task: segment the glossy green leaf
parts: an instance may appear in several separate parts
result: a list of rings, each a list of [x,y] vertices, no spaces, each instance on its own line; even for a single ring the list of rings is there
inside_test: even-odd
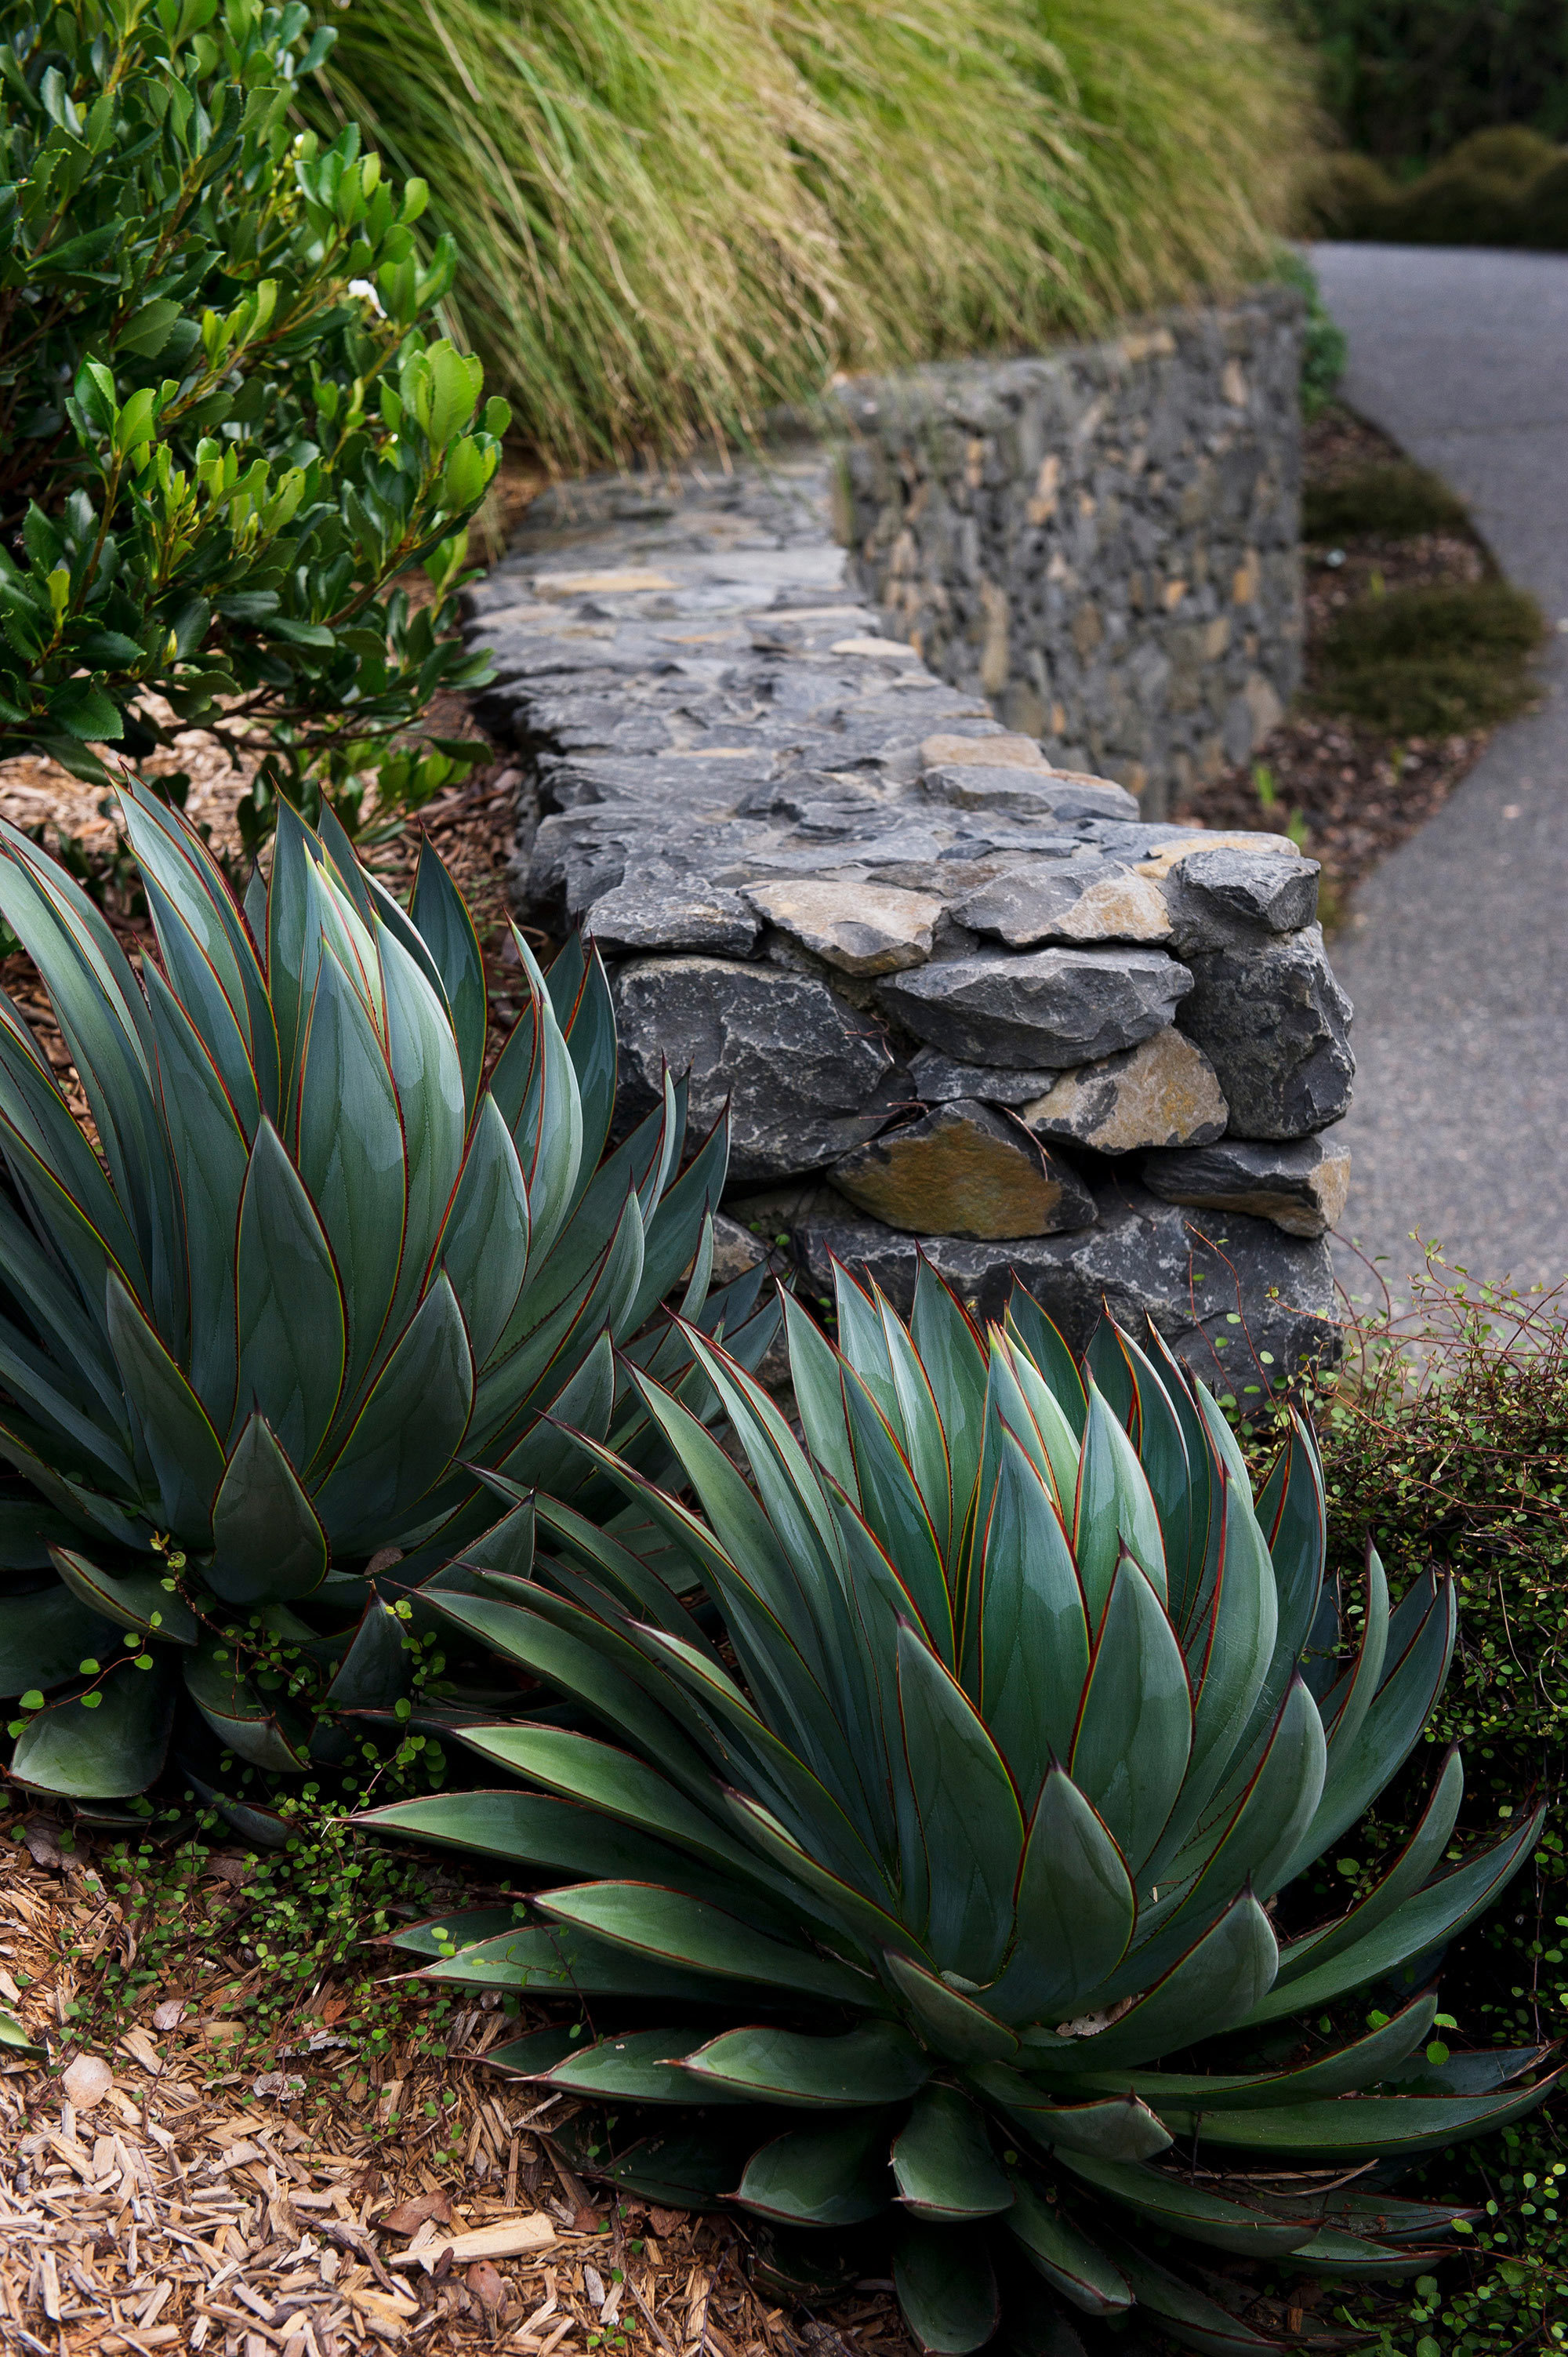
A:
[[[953,2087],[938,2084],[923,2088],[892,2146],[892,2164],[899,2201],[918,2219],[950,2222],[979,2219],[1008,2209],[1013,2201],[1013,2185],[996,2156],[982,2114],[969,2099]]]
[[[991,2340],[1000,2319],[1001,2302],[990,2253],[981,2239],[964,2230],[930,2225],[923,2221],[897,2228],[893,2242],[894,2281],[901,2313],[918,2347],[936,2357],[964,2357]]]
[[[735,2199],[747,2211],[785,2222],[822,2227],[845,2227],[874,2216],[889,2207],[893,2188],[887,2163],[888,2122],[886,2114],[874,2109],[824,2128],[789,2131],[761,2146],[749,2158]]]
[[[1074,1781],[1098,1811],[1134,1874],[1159,1840],[1179,1793],[1192,1745],[1193,1712],[1186,1663],[1159,1598],[1137,1561],[1124,1554],[1113,1577],[1100,1628],[1069,1765]],[[1089,1432],[1097,1429],[1092,1401]]]
[[[1025,1833],[1016,1793],[985,1727],[961,1688],[916,1632],[906,1624],[897,1634],[898,1689],[906,1760],[924,1840],[930,1894],[926,1943],[940,1970],[960,1972],[973,1985],[989,1981],[1001,1963],[1011,1930],[1011,1905]]]
[[[856,2005],[867,2004],[873,1991],[863,1976],[826,1957],[760,1934],[737,1918],[680,1891],[647,1883],[607,1881],[538,1893],[535,1903],[542,1914],[659,1961],[694,1971]]]
[[[470,1114],[476,1105],[487,1033],[487,992],[478,942],[467,908],[427,836],[422,844],[410,913],[439,972],[455,1029],[466,1103]]]
[[[225,1470],[213,1510],[213,1558],[205,1575],[215,1593],[228,1603],[243,1604],[305,1597],[319,1587],[328,1570],[327,1541],[320,1522],[264,1417],[257,1410],[246,1419]]]
[[[336,1408],[345,1367],[346,1321],[338,1280],[324,1232],[274,1128],[263,1118],[254,1142],[240,1209],[236,1263],[239,1347],[238,1403],[242,1420],[259,1410],[292,1465],[307,1467]]]
[[[85,1708],[80,1699],[60,1701],[34,1716],[16,1742],[10,1772],[16,1783],[78,1799],[113,1799],[137,1794],[162,1770],[172,1725],[175,1683],[174,1656],[158,1652],[149,1671],[140,1671],[129,1663],[113,1671],[91,1689],[102,1697],[96,1708]]]
[[[213,1503],[224,1469],[223,1448],[206,1412],[185,1376],[118,1276],[112,1273],[108,1282],[106,1317],[108,1335],[143,1444],[151,1461],[168,1524],[182,1538],[199,1546],[209,1543]]]
[[[116,1577],[108,1575],[74,1549],[51,1548],[51,1558],[67,1589],[85,1607],[118,1633],[134,1629],[170,1642],[191,1646],[198,1641],[199,1624],[195,1614],[182,1596],[167,1591],[157,1573],[134,1572]]]
[[[931,2062],[905,2029],[891,2021],[874,2021],[836,2036],[814,2036],[779,2029],[755,2027],[729,2030],[686,2053],[682,2069],[688,2079],[687,2100],[700,2099],[703,2091],[722,2090],[759,2102],[808,2108],[841,2108],[897,2103],[915,2093],[929,2079]]]
[[[1005,2219],[1008,2228],[1037,2271],[1082,2312],[1099,2318],[1124,2314],[1135,2303],[1125,2275],[1055,2200],[1048,2200],[1034,2184],[1015,2178],[1015,2201]]]
[[[0,1695],[10,1698],[37,1686],[47,1689],[74,1674],[81,1658],[108,1658],[118,1647],[123,1631],[97,1615],[66,1587],[53,1585],[36,1592],[0,1598]]]

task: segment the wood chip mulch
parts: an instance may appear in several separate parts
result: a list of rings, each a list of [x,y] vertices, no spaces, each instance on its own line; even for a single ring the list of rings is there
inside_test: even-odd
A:
[[[1357,541],[1337,551],[1308,546],[1305,553],[1305,694],[1301,706],[1272,733],[1251,759],[1191,789],[1176,815],[1211,827],[1281,829],[1294,819],[1305,830],[1305,849],[1322,863],[1325,924],[1333,929],[1351,888],[1438,810],[1486,749],[1491,732],[1395,740],[1370,727],[1316,706],[1322,685],[1320,652],[1326,635],[1344,609],[1380,585],[1387,589],[1479,581],[1494,568],[1481,543],[1463,531],[1446,530],[1403,540],[1378,537]],[[1326,484],[1363,468],[1403,460],[1399,447],[1348,411],[1335,404],[1305,429],[1305,477]],[[1267,773],[1260,793],[1259,767]]]
[[[62,1853],[44,1822],[0,1855],[0,1996],[50,2053],[48,2065],[0,2057],[0,2348],[68,2357],[181,2349],[218,2357],[332,2357],[382,2346],[446,2356],[499,2348],[527,2357],[910,2357],[887,2287],[866,2287],[811,2318],[772,2303],[748,2279],[745,2237],[730,2218],[688,2214],[590,2188],[551,2151],[550,2133],[573,2103],[485,2067],[482,2053],[522,2027],[488,1991],[456,2014],[439,2050],[397,2040],[371,2064],[340,1992],[317,1989],[272,2053],[257,2054],[246,2020],[261,1973],[220,1989],[194,1958],[179,1987],[146,1989],[125,2027],[85,2035],[73,2010],[102,1957],[135,1955],[134,1915],[99,1869],[91,1836]],[[244,1861],[218,1855],[211,1874],[233,1878]],[[407,1985],[412,2024],[427,1985]]]

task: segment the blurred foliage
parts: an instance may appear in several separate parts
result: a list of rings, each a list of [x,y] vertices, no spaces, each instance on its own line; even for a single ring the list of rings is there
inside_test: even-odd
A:
[[[1349,716],[1395,737],[1465,733],[1498,724],[1527,708],[1538,692],[1529,658],[1546,638],[1546,625],[1534,597],[1501,580],[1406,587],[1359,597],[1348,607],[1325,637],[1317,696],[1324,708]]]
[[[1319,52],[1321,97],[1350,145],[1399,169],[1431,162],[1474,132],[1500,124],[1529,124],[1556,137],[1568,134],[1568,14],[1558,0],[1290,0],[1289,13],[1300,33]]]

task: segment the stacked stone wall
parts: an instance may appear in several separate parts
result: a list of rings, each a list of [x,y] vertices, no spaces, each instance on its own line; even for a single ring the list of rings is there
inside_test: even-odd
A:
[[[983,694],[1005,725],[1035,737],[1063,768],[1099,770],[1129,787],[1148,817],[1164,817],[1183,784],[1248,759],[1287,706],[1299,681],[1303,628],[1299,535],[1301,298],[1292,289],[1266,290],[1225,309],[1185,312],[1099,345],[1010,361],[955,363],[842,387],[838,397],[849,434],[842,486],[843,530],[858,557],[862,582],[888,620],[948,682]]]
[[[1334,1297],[1324,1235],[1342,1205],[1348,1166],[1332,1128],[1349,1099],[1348,1006],[1333,980],[1316,919],[1317,870],[1287,838],[1262,833],[1219,836],[1150,816],[1121,782],[1069,763],[893,634],[833,526],[847,474],[866,454],[795,437],[750,465],[567,486],[537,503],[515,548],[475,592],[470,633],[497,661],[482,716],[519,749],[517,895],[523,915],[554,934],[580,922],[605,955],[618,1007],[627,1112],[652,1103],[666,1066],[685,1075],[697,1131],[729,1107],[733,1138],[725,1253],[757,1253],[782,1236],[811,1287],[826,1286],[834,1257],[866,1269],[907,1306],[923,1251],[982,1314],[997,1313],[1016,1274],[1081,1345],[1105,1306],[1136,1325],[1146,1316],[1211,1378],[1258,1386],[1331,1341]],[[1209,352],[1219,389],[1235,357],[1227,315],[1172,344]],[[1244,310],[1275,319],[1272,296]]]

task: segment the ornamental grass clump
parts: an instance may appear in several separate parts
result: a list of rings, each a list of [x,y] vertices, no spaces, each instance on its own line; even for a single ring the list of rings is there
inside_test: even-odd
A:
[[[139,759],[193,722],[214,726],[231,746],[264,722],[267,753],[239,817],[252,845],[270,826],[280,785],[313,811],[323,782],[352,818],[380,770],[396,783],[382,800],[416,805],[472,757],[472,748],[407,735],[437,690],[478,683],[485,670],[452,635],[467,530],[499,463],[507,404],[480,402],[482,368],[431,327],[457,270],[453,239],[421,242],[428,189],[416,178],[397,187],[350,124],[328,146],[297,123],[299,97],[333,43],[297,0],[0,0],[0,756],[41,749],[77,776],[108,783],[96,743]],[[422,565],[432,594],[413,600],[399,577]]]
[[[462,1740],[513,1782],[391,1805],[364,1822],[564,1875],[528,1903],[412,1932],[434,1978],[591,2000],[591,2034],[544,2029],[489,2058],[614,2109],[567,2132],[573,2164],[660,2201],[733,2201],[768,2226],[777,2279],[883,2273],[882,2234],[906,2319],[922,2348],[958,2355],[990,2340],[1006,2306],[1039,2330],[1143,2308],[1177,2341],[1217,2352],[1298,2345],[1242,2312],[1253,2293],[1210,2273],[1223,2254],[1320,2277],[1417,2275],[1434,2266],[1457,2208],[1391,2191],[1391,2166],[1530,2111],[1551,2087],[1541,2046],[1451,2056],[1426,2050],[1437,2007],[1432,1962],[1531,1854],[1541,1813],[1463,1857],[1450,1847],[1464,1781],[1456,1750],[1444,1757],[1415,1829],[1348,1911],[1324,1922],[1294,1884],[1372,1804],[1416,1745],[1444,1683],[1455,1631],[1452,1581],[1422,1576],[1395,1607],[1374,1552],[1352,1608],[1325,1578],[1324,1489],[1311,1434],[1298,1418],[1256,1499],[1235,1440],[1209,1396],[1165,1350],[1102,1328],[1083,1371],[1026,1295],[983,1335],[926,1265],[909,1322],[840,1273],[835,1348],[795,1303],[786,1308],[801,1440],[765,1393],[698,1335],[690,1340],[743,1448],[748,1474],[654,1381],[638,1386],[694,1496],[688,1505],[585,1437],[584,1450],[685,1559],[676,1579],[542,1501],[535,1543],[475,1555],[479,1592],[437,1598],[442,1615],[566,1697],[542,1717],[467,1728]],[[1371,2021],[1346,2000],[1372,1985],[1388,1993]]]
[[[285,1772],[343,1758],[345,1711],[393,1708],[407,1681],[400,1609],[427,1578],[453,1580],[452,1549],[483,1534],[520,1484],[581,1489],[587,1465],[545,1418],[610,1433],[637,1455],[651,1437],[628,1384],[634,1363],[692,1390],[687,1342],[656,1312],[678,1282],[687,1316],[745,1319],[758,1280],[705,1298],[727,1138],[720,1124],[683,1170],[684,1092],[674,1083],[622,1146],[602,1160],[616,1101],[615,1026],[602,966],[575,940],[544,978],[517,933],[529,1004],[491,1062],[483,963],[464,901],[427,845],[407,913],[359,862],[329,813],[317,834],[283,806],[268,879],[256,876],[242,907],[195,827],[134,782],[119,797],[156,937],[136,969],[84,893],[22,834],[0,823],[0,910],[37,965],[86,1102],[80,1120],[16,1005],[0,996],[0,1456],[16,1472],[0,1499],[0,1692],[22,1698],[11,1776],[39,1791],[96,1800],[140,1792],[167,1756]],[[749,1328],[761,1350],[775,1321],[765,1312]],[[611,1338],[632,1346],[618,1384]]]

